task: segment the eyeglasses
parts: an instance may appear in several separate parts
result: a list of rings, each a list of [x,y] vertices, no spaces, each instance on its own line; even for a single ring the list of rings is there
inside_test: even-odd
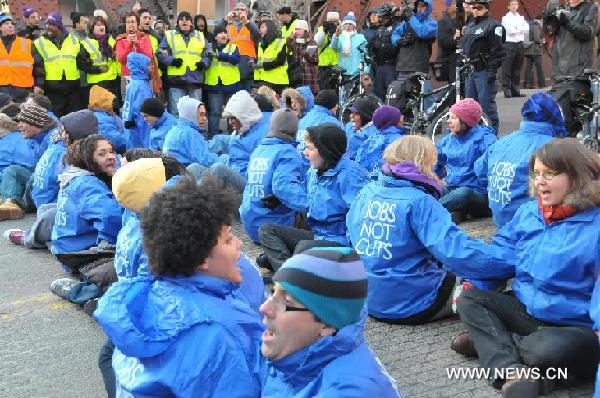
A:
[[[473,9],[474,10],[480,11],[484,9],[485,7],[481,5],[475,5],[472,7]]]
[[[305,311],[309,311],[309,309],[289,306],[284,298],[272,296],[266,301],[271,301],[278,313],[279,312],[292,312],[296,311],[300,312]]]
[[[550,181],[555,177],[563,173],[561,172],[550,171],[542,172],[538,172],[534,171],[531,176],[531,179],[536,180],[540,179],[540,176],[543,180]]]

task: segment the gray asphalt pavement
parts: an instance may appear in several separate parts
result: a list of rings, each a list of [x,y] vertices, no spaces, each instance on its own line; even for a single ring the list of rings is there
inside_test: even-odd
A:
[[[97,365],[97,352],[105,338],[100,328],[77,306],[53,296],[48,290],[49,283],[54,279],[65,276],[54,257],[45,251],[31,251],[0,239],[0,397],[106,397]],[[368,321],[366,329],[367,340],[389,373],[396,379],[401,390],[406,397],[498,397],[499,393],[487,385],[485,380],[448,379],[446,370],[450,368],[479,366],[477,360],[469,360],[449,350],[450,339],[462,330],[458,317],[445,320],[422,326],[394,326]],[[497,98],[501,120],[501,135],[519,128],[521,99],[504,99],[500,93]],[[461,226],[473,236],[488,238],[496,231],[490,219],[466,223]],[[580,387],[555,391],[549,397],[591,397],[593,385],[589,384]],[[33,216],[29,215],[22,220],[0,222],[0,233],[10,228],[25,228],[33,222]],[[253,259],[259,249],[245,239],[244,249]],[[239,233],[241,229],[238,224],[235,228]]]

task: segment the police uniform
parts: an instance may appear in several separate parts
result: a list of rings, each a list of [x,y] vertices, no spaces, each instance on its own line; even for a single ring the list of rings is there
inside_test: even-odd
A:
[[[392,33],[394,29],[392,24],[385,26],[381,26],[376,30],[375,35],[372,40],[368,43],[368,47],[372,54],[374,63],[376,64],[374,80],[374,91],[377,96],[383,100],[385,100],[386,93],[388,88],[396,78],[396,62],[397,48],[392,44],[391,39]]]

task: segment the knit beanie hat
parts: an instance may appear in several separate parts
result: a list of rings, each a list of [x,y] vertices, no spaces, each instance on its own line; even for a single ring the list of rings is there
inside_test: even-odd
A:
[[[44,128],[50,125],[53,121],[46,109],[36,104],[28,102],[26,102],[20,105],[20,112],[17,116],[17,120],[32,126],[40,128]]]
[[[117,171],[112,178],[112,190],[118,202],[124,207],[138,213],[145,207],[149,200],[166,182],[166,173],[162,158],[142,158],[128,163]]]
[[[452,106],[448,111],[454,114],[469,127],[476,125],[480,121],[482,114],[482,108],[478,102],[471,98],[466,98],[459,101]]]
[[[370,96],[364,96],[366,97],[361,97],[354,101],[354,102],[350,108],[350,112],[356,112],[360,114],[363,125],[368,123],[372,120],[374,112],[379,106],[377,98]]]
[[[1,12],[0,15],[0,25],[8,21],[13,21],[12,17],[8,14],[4,12]]]
[[[318,151],[320,156],[325,160],[322,171],[335,167],[343,155],[345,154],[347,145],[347,138],[345,132],[337,125],[333,123],[324,123],[319,125],[306,128],[310,138],[310,139],[314,144]]]
[[[298,127],[298,119],[295,113],[290,109],[282,108],[277,110],[272,114],[271,119],[271,130],[274,131],[280,132],[289,136],[292,138],[295,138],[297,133]]]
[[[363,263],[358,255],[353,249],[345,247],[321,247],[307,250],[288,259],[274,275],[273,280],[277,282],[295,299],[308,309],[314,316],[327,325],[339,330],[345,326],[358,322],[366,300],[368,288],[368,282]]]
[[[326,89],[320,91],[317,95],[314,101],[315,105],[319,105],[324,107],[327,109],[331,109],[335,107],[338,103],[338,96],[335,90],[330,89]]]
[[[301,29],[308,32],[310,31],[309,25],[307,21],[305,20],[297,20],[296,23],[296,29]]]
[[[192,122],[195,126],[199,127],[197,112],[198,114],[198,109],[203,103],[197,99],[186,96],[182,96],[177,105],[178,113],[180,118]]]
[[[94,134],[98,134],[98,121],[94,113],[89,110],[85,109],[79,111],[73,112],[61,117],[60,120],[66,132],[69,136],[71,142],[81,139]]]
[[[96,17],[102,17],[106,23],[109,20],[108,15],[104,10],[100,9],[96,9],[95,11],[94,9],[93,16]]]
[[[373,115],[373,124],[377,129],[382,130],[386,128],[386,127],[398,125],[399,122],[402,116],[400,110],[394,106],[383,105],[377,109]]]
[[[27,18],[32,14],[36,12],[37,12],[37,10],[29,6],[27,6],[22,8],[23,14],[24,17]]]
[[[227,33],[227,29],[222,25],[217,25],[213,30],[213,35],[216,37],[218,34],[223,33]]]
[[[191,14],[187,11],[183,11],[179,13],[177,17],[177,22],[179,22],[182,18],[188,19],[191,21],[193,20]]]
[[[355,28],[356,26],[356,19],[353,12],[351,10],[344,18],[342,24],[352,24]]]
[[[331,22],[335,22],[340,20],[340,16],[338,12],[334,11],[328,11],[326,15],[326,21]]]
[[[101,110],[105,112],[111,113],[113,112],[115,95],[111,92],[103,87],[98,85],[94,85],[90,88],[89,95],[89,103],[88,108],[92,110]]]
[[[539,92],[534,94],[526,101],[521,110],[521,115],[525,121],[537,122],[541,122],[549,124],[553,126],[553,136],[557,136],[562,137],[566,136],[565,124],[563,115],[559,105],[550,94]]]
[[[164,106],[163,102],[156,98],[147,98],[142,104],[140,110],[141,112],[151,116],[160,118],[163,114],[165,110],[165,106]]]
[[[258,94],[253,97],[261,112],[272,112],[275,110],[273,105],[271,102],[265,95],[261,94]]]
[[[66,32],[66,28],[64,26],[62,19],[62,15],[58,12],[55,11],[48,14],[46,21],[46,24],[48,24],[56,26],[62,30],[64,32]]]

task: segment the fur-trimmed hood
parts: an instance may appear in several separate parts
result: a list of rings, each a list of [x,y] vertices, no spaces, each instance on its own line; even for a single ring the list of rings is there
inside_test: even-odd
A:
[[[18,125],[18,123],[12,119],[7,115],[3,113],[0,113],[0,138],[4,136],[10,132],[17,131],[19,130]]]
[[[246,90],[240,90],[231,97],[224,108],[223,117],[234,117],[239,120],[242,126],[239,132],[241,134],[247,131],[262,118],[262,113],[258,105]]]

